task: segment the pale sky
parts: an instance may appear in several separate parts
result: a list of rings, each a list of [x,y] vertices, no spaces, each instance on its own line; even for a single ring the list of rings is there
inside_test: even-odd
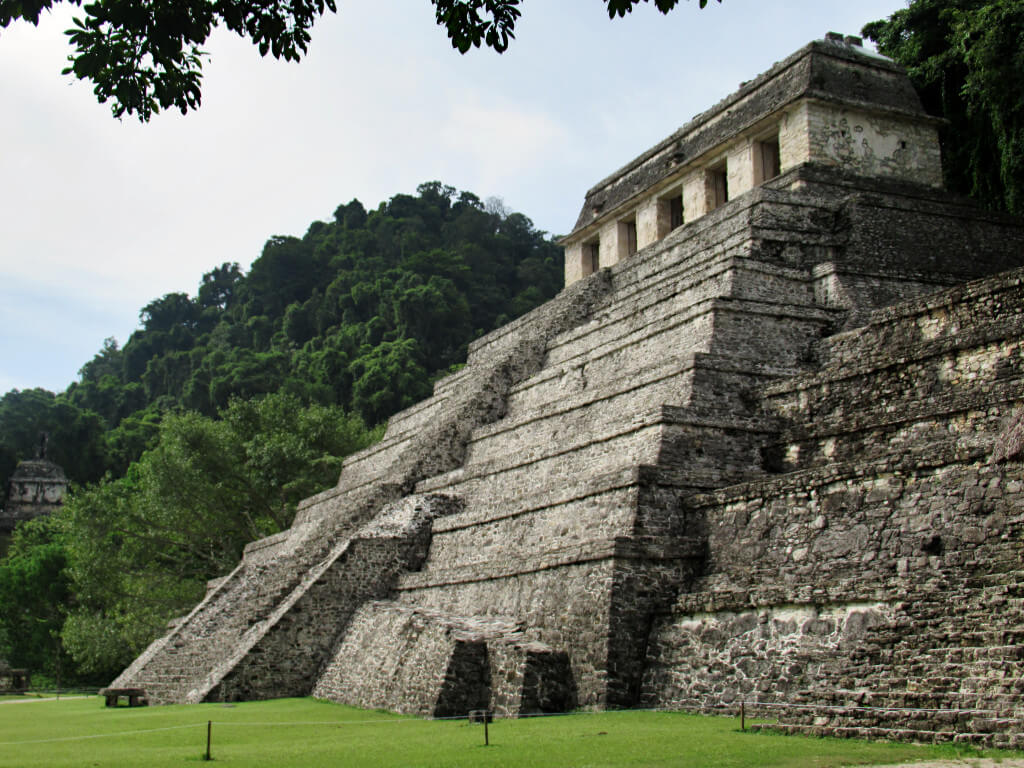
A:
[[[337,205],[358,197],[369,210],[396,193],[413,193],[420,182],[435,180],[485,197],[496,196],[552,234],[568,233],[589,187],[785,56],[829,31],[858,35],[861,26],[905,6],[903,0],[726,0],[702,10],[691,0],[665,17],[646,4],[624,19],[608,20],[601,0],[525,0],[515,40],[504,55],[477,49],[463,56],[452,49],[427,0],[338,0],[339,11],[316,24],[309,56],[298,64],[261,59],[255,47],[223,31],[207,42],[202,106],[197,112],[159,114],[146,126],[129,117],[119,122],[93,97],[90,85],[59,74],[70,51],[62,31],[70,26],[68,7],[34,27],[15,23],[0,34],[0,392],[39,386],[60,392],[111,335],[123,345],[137,325],[140,307],[169,292],[195,293],[203,272],[235,260],[246,270],[271,235],[302,235],[314,219],[329,220]]]

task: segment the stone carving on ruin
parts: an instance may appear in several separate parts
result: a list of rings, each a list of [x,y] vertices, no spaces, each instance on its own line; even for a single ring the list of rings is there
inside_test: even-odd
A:
[[[0,535],[10,536],[18,522],[49,514],[61,505],[68,488],[68,481],[62,468],[46,458],[48,434],[44,432],[40,434],[35,458],[20,461],[9,480],[5,507],[0,512]]]

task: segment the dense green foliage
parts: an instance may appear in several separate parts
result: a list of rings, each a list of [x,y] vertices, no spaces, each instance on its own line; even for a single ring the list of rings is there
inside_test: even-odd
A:
[[[141,311],[142,326],[120,350],[110,343],[82,370],[82,380],[66,393],[70,403],[100,414],[112,428],[131,414],[142,423],[146,408],[181,407],[212,415],[231,399],[284,390],[306,400],[353,409],[372,425],[430,392],[430,377],[463,360],[468,341],[553,296],[561,282],[560,251],[521,214],[491,214],[475,196],[434,182],[419,186],[418,196],[398,195],[369,214],[357,200],[337,208],[333,222],[314,222],[304,237],[273,237],[244,277],[236,264],[225,264],[205,275],[195,299],[176,292],[152,301]],[[132,446],[139,426],[131,423],[116,436],[116,446]]]
[[[217,420],[192,412],[170,415],[161,423],[156,446],[131,465],[126,477],[105,481],[72,497],[58,519],[66,534],[64,543],[76,599],[63,630],[64,640],[84,671],[110,676],[136,656],[161,630],[171,616],[185,612],[203,595],[206,580],[228,572],[239,560],[245,543],[288,527],[298,501],[336,482],[343,456],[367,446],[374,438],[358,419],[333,406],[312,405],[305,407],[292,395],[274,394],[250,400],[234,399]]]
[[[174,107],[184,113],[201,105],[201,65],[207,53],[201,48],[218,25],[257,45],[261,55],[269,53],[280,60],[297,61],[308,51],[311,27],[328,10],[337,11],[335,0],[298,0],[266,2],[251,0],[181,0],[159,3],[136,0],[92,0],[74,21],[75,27],[67,32],[75,50],[64,73],[93,82],[96,98],[102,103],[113,100],[113,115],[135,114],[143,123],[162,110]],[[438,25],[446,29],[453,47],[463,53],[482,44],[500,53],[507,49],[519,16],[521,0],[432,0]],[[0,28],[18,19],[37,24],[42,12],[63,1],[79,6],[82,0],[0,0]],[[643,0],[604,0],[610,17],[623,16]],[[653,0],[656,7],[664,14],[676,6],[679,0]],[[702,9],[709,0],[698,0]]]
[[[303,237],[272,237],[246,274],[235,264],[223,264],[203,276],[195,297],[175,292],[149,302],[140,313],[141,326],[122,347],[109,338],[65,393],[14,390],[0,398],[0,479],[4,487],[18,460],[35,456],[41,430],[50,433],[49,454],[78,486],[60,515],[19,531],[9,556],[0,563],[0,657],[48,674],[108,679],[162,630],[168,619],[188,609],[203,593],[205,582],[235,566],[246,543],[289,526],[297,501],[336,483],[343,457],[371,443],[388,416],[430,394],[433,379],[463,361],[469,341],[550,298],[562,284],[561,251],[522,214],[507,214],[499,200],[487,206],[473,195],[433,182],[421,185],[416,195],[397,195],[370,213],[356,200],[337,208],[332,222],[314,222]],[[72,666],[60,651],[61,640],[75,658]]]
[[[64,618],[63,610],[71,598],[70,580],[65,572],[66,553],[53,519],[41,518],[18,525],[6,558],[0,561],[0,645],[5,651],[5,659],[13,666],[43,673],[58,680],[66,669],[75,677],[74,666],[63,648],[60,634]]]
[[[863,34],[876,42],[880,51],[906,66],[927,110],[948,120],[941,133],[946,185],[952,190],[975,198],[990,207],[1024,215],[1024,84],[1024,0],[912,0],[906,9],[897,10],[889,19],[866,24]]]
[[[314,222],[303,237],[272,237],[245,275],[237,264],[223,264],[203,276],[195,297],[175,292],[149,302],[140,313],[141,326],[122,348],[111,338],[80,371],[79,379],[60,395],[40,390],[11,391],[0,398],[0,481],[4,486],[17,461],[34,456],[41,431],[50,432],[49,454],[77,484],[96,482],[108,472],[119,478],[155,439],[164,412],[189,410],[213,417],[233,399],[281,391],[304,402],[335,406],[357,414],[370,426],[430,393],[432,380],[463,360],[468,342],[547,300],[562,286],[561,250],[520,213],[505,214],[500,204],[486,206],[474,195],[433,182],[421,185],[417,195],[397,195],[370,213],[356,200],[338,207],[331,222]]]

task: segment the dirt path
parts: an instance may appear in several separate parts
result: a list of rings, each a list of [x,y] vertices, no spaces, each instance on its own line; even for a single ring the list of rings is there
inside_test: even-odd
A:
[[[30,697],[15,699],[10,699],[0,700],[0,705],[7,704],[21,704],[48,701],[54,701],[59,699],[55,696],[49,697]],[[63,695],[58,698],[61,700],[66,700],[90,698],[90,696],[82,695]]]

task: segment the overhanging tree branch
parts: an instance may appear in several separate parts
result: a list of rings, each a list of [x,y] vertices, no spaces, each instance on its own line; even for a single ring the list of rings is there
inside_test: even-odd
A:
[[[309,50],[311,27],[326,11],[336,12],[336,0],[96,0],[83,6],[84,16],[74,18],[74,27],[66,32],[74,50],[63,73],[93,82],[95,96],[102,104],[111,101],[113,116],[134,115],[144,123],[163,110],[174,108],[186,113],[201,106],[202,60],[209,55],[201,47],[220,24],[256,45],[261,54],[296,62]],[[521,13],[521,0],[432,0],[437,24],[445,29],[453,47],[463,53],[482,45],[500,53],[508,49]],[[80,7],[83,0],[0,0],[0,28],[18,20],[38,24],[41,13],[61,1]],[[623,17],[644,0],[603,0],[610,18]],[[664,14],[678,6],[680,0],[652,0],[656,8]],[[710,0],[699,0],[702,9]]]

